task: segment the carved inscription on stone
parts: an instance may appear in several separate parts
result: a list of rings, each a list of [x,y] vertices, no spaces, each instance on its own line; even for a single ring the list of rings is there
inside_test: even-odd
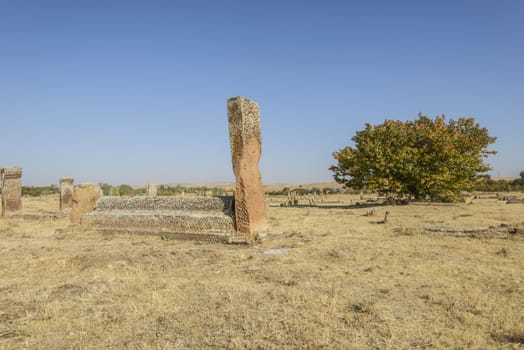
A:
[[[255,238],[256,233],[266,228],[266,218],[264,198],[264,191],[258,164],[261,156],[261,137],[259,107],[256,103],[244,97],[234,97],[227,101],[230,141],[233,169],[236,179],[235,206],[236,230],[251,239]]]

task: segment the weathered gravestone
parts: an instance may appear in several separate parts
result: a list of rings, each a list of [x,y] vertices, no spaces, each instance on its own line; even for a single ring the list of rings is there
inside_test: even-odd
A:
[[[81,218],[83,214],[93,211],[95,207],[98,200],[102,197],[103,193],[99,185],[95,183],[84,183],[74,186],[74,189],[72,199],[72,207],[70,215],[70,221],[73,223],[79,223]]]
[[[6,168],[2,168],[0,171],[0,176],[2,183],[2,216],[16,215],[21,213],[22,206],[21,197],[22,197],[21,184],[22,168],[16,167],[10,167]]]
[[[146,191],[146,195],[149,196],[156,196],[157,194],[157,184],[155,183],[148,183],[147,186]]]
[[[235,214],[237,231],[253,239],[257,232],[266,229],[266,220],[264,196],[264,190],[262,185],[261,176],[258,165],[261,155],[261,133],[259,108],[256,103],[244,97],[234,97],[227,100],[230,141],[233,170],[236,178],[235,199]]]
[[[60,211],[63,211],[71,208],[72,204],[72,199],[74,188],[74,179],[69,177],[65,178],[60,178],[59,182],[60,186],[60,196],[59,207]]]

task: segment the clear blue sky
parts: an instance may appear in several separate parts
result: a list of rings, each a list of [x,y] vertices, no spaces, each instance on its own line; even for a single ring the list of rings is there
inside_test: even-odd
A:
[[[206,182],[233,181],[228,137],[226,99],[240,94],[260,103],[263,144],[261,167],[264,182],[311,182],[331,180],[332,152],[350,143],[350,138],[368,122],[377,124],[389,119],[414,120],[420,112],[432,117],[443,113],[452,118],[472,116],[499,139],[492,148],[500,153],[489,159],[495,176],[517,176],[524,168],[524,1],[372,1],[232,1],[0,0],[0,166],[23,166],[23,184],[45,185],[57,182],[60,176],[73,176],[76,182],[90,181],[120,184]]]

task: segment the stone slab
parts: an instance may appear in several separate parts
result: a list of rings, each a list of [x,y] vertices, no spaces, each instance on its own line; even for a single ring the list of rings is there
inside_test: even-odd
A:
[[[2,184],[2,216],[17,215],[21,213],[22,209],[22,195],[21,186],[22,168],[16,167],[9,167],[7,168],[2,168],[0,172],[0,177]]]
[[[211,197],[199,196],[164,196],[150,197],[146,196],[134,197],[105,196],[99,199],[94,210],[99,211],[126,210],[130,211],[135,210],[149,210],[153,211],[162,210],[177,210],[200,211],[210,211],[221,212],[229,215],[233,214],[234,197],[224,196]]]
[[[63,211],[72,208],[72,200],[74,189],[74,179],[69,177],[64,177],[59,180],[60,187],[59,210]]]
[[[118,210],[110,211],[93,211],[82,216],[81,223],[83,227],[89,227],[107,229],[137,229],[155,232],[164,230],[174,232],[183,232],[195,234],[205,233],[226,234],[231,234],[235,232],[233,218],[222,213],[203,211],[171,210],[158,210],[154,211],[144,210],[134,210],[130,211]]]
[[[158,188],[156,183],[148,183],[146,187],[146,195],[149,196],[157,196],[157,194]]]
[[[250,240],[254,240],[257,233],[267,228],[264,197],[264,190],[262,184],[261,175],[258,164],[261,156],[261,133],[259,107],[255,102],[243,97],[234,97],[227,100],[230,142],[233,171],[236,177],[235,200],[236,227],[239,232],[246,235]]]
[[[78,223],[82,215],[91,211],[93,211],[99,198],[102,197],[103,193],[99,185],[95,183],[84,183],[74,186],[72,201],[72,206],[70,216],[70,221],[73,223]]]

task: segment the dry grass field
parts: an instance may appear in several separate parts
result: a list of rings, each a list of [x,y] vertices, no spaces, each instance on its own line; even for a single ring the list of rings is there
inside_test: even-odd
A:
[[[16,218],[0,218],[0,349],[414,349],[524,349],[524,233],[497,233],[423,232],[422,227],[524,227],[524,204],[510,204],[494,199],[477,199],[472,204],[438,205],[377,206],[375,216],[366,216],[370,206],[352,206],[359,198],[348,195],[334,195],[318,207],[279,207],[280,198],[268,198],[269,218],[272,234],[253,246],[175,240],[151,236],[105,235],[94,233],[57,233],[54,229],[68,225],[67,220],[35,220]],[[23,198],[24,212],[52,211],[59,207],[57,197]],[[386,210],[390,212],[388,223],[381,223]]]

